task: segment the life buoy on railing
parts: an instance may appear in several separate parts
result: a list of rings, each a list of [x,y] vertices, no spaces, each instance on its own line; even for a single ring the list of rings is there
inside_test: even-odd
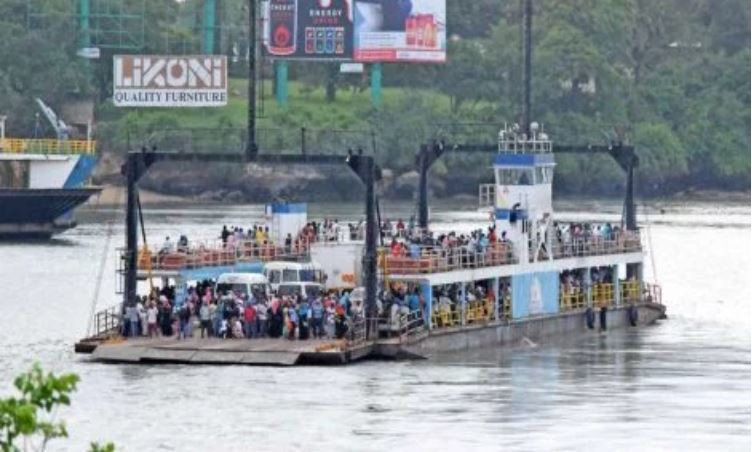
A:
[[[588,329],[594,329],[595,323],[595,314],[592,308],[588,307],[585,314],[586,320],[586,322]]]
[[[601,331],[606,331],[607,329],[607,309],[609,309],[605,306],[604,305],[601,309],[599,314],[600,326]]]
[[[629,307],[628,312],[628,317],[630,325],[634,327],[638,325],[639,315],[638,308],[633,305]]]

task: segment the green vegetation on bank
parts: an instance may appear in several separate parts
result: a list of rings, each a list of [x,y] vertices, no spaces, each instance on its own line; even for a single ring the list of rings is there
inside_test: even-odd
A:
[[[535,0],[533,115],[559,144],[600,143],[620,136],[636,145],[642,161],[637,177],[642,194],[666,194],[691,188],[747,191],[750,181],[750,3],[743,0],[598,0]],[[493,142],[498,125],[516,120],[520,110],[519,1],[447,0],[449,48],[447,65],[384,65],[384,105],[378,110],[371,108],[367,75],[339,74],[334,63],[290,63],[290,97],[287,107],[277,107],[272,90],[273,66],[265,60],[260,70],[265,80],[259,137],[261,149],[274,152],[300,148],[302,127],[307,128],[306,145],[309,149],[334,151],[351,147],[375,148],[381,165],[400,174],[412,169],[414,154],[421,143],[437,138]],[[33,96],[41,96],[57,109],[70,99],[97,98],[97,136],[105,150],[120,151],[147,142],[171,148],[230,149],[242,148],[246,109],[243,58],[231,64],[231,99],[228,107],[215,109],[119,110],[111,105],[111,51],[105,51],[100,61],[87,64],[75,57],[76,21],[52,21],[43,26],[28,26],[26,0],[7,0],[0,7],[0,114],[9,114],[9,134],[29,136],[35,132]],[[197,52],[201,1],[180,2],[146,2],[144,47],[139,53]],[[555,183],[560,192],[614,194],[622,191],[624,176],[608,157],[560,157]],[[451,182],[452,192],[474,190],[475,183],[486,176],[487,156],[446,159],[433,173]],[[233,46],[244,43],[246,26],[242,0],[226,0],[218,16],[221,24],[216,51],[232,55]],[[40,8],[60,14],[75,12],[75,1],[48,0]]]

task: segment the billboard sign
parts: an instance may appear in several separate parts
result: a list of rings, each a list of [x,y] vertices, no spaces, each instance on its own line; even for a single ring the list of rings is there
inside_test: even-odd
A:
[[[446,7],[445,0],[354,0],[354,47],[353,52],[354,60],[364,62],[409,62],[442,63],[446,61]]]
[[[352,0],[267,0],[264,5],[263,48],[266,56],[273,58],[328,60],[350,60],[352,56],[353,33]]]
[[[113,59],[113,103],[119,107],[211,107],[227,105],[227,61],[225,56],[203,55],[192,56],[116,55]]]

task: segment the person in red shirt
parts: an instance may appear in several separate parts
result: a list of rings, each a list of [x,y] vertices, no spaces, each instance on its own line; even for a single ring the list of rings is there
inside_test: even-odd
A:
[[[254,338],[256,335],[256,326],[257,314],[255,306],[249,303],[245,305],[244,312],[244,331],[246,338]]]

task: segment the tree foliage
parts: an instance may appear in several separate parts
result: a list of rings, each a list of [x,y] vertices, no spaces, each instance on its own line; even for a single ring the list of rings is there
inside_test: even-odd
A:
[[[21,450],[18,445],[18,440],[22,438],[35,444],[37,449],[43,449],[49,441],[56,438],[67,437],[67,432],[64,422],[54,420],[54,412],[57,407],[70,405],[70,394],[74,391],[79,380],[78,376],[74,374],[65,374],[57,376],[51,373],[44,373],[39,365],[35,364],[31,370],[17,377],[14,382],[14,387],[19,391],[19,396],[0,399],[0,449],[5,452]]]

